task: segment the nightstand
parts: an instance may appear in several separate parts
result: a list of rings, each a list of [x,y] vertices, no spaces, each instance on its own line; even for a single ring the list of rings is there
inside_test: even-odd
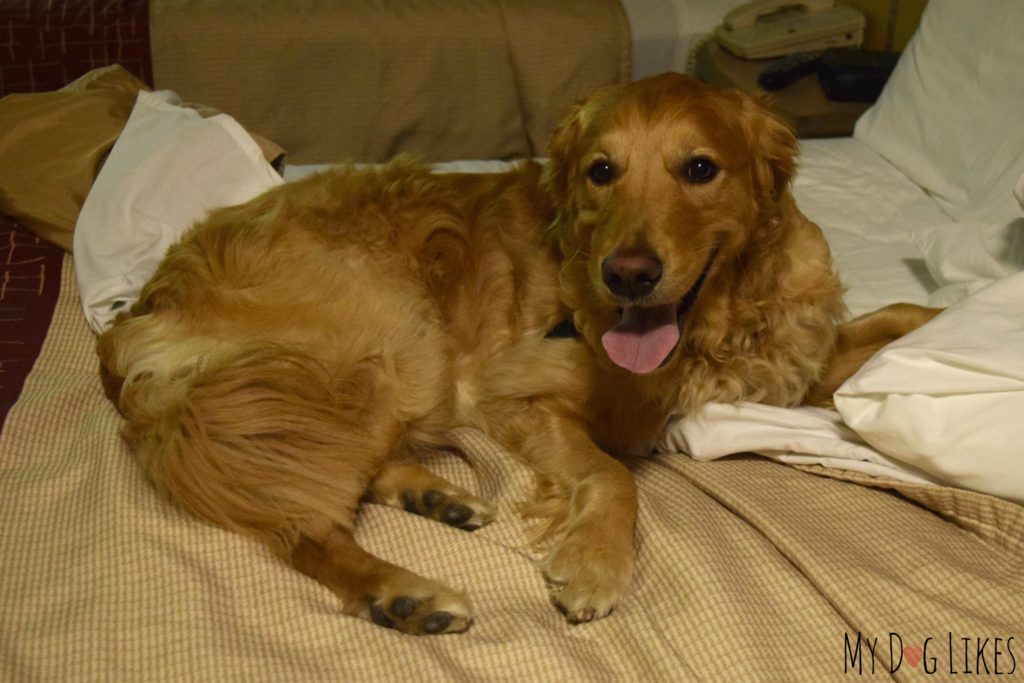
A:
[[[771,108],[790,122],[800,137],[842,137],[851,135],[857,118],[872,104],[867,102],[842,102],[827,100],[815,75],[810,75],[783,89],[768,93]],[[694,70],[697,77],[706,82],[723,88],[734,88],[752,93],[766,93],[758,87],[757,78],[763,68],[778,60],[747,60],[736,57],[719,46],[717,42],[711,41],[698,50]]]

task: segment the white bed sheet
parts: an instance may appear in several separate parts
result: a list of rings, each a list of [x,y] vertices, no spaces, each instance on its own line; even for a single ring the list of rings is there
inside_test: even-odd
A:
[[[922,254],[914,239],[914,233],[953,222],[925,192],[867,146],[853,138],[802,140],[802,150],[794,190],[798,204],[804,213],[821,227],[832,249],[835,266],[846,289],[844,298],[852,315],[858,315],[897,301],[928,305],[930,294],[939,287],[929,273]]]

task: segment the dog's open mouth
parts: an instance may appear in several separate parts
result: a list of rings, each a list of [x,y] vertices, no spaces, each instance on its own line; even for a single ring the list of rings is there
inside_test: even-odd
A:
[[[680,301],[654,306],[626,305],[620,308],[620,321],[602,336],[602,344],[609,357],[616,365],[638,374],[650,373],[667,363],[678,345],[682,324],[695,303],[713,262],[718,250],[717,245],[711,252],[703,269],[697,280]]]

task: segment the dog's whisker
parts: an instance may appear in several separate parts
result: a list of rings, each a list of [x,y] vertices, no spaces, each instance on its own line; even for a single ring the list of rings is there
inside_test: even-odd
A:
[[[559,271],[564,274],[567,269],[578,257],[589,258],[589,252],[584,251],[582,247],[580,247],[569,257],[563,261],[563,263]]]

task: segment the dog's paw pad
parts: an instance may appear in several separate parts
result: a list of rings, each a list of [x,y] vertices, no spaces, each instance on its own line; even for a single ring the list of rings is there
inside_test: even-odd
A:
[[[447,591],[441,591],[435,594],[419,598],[407,595],[403,595],[390,599],[376,599],[369,604],[369,618],[375,624],[414,635],[454,633],[465,630],[471,622],[470,609],[465,599],[457,594]]]
[[[467,506],[459,503],[452,503],[445,506],[441,515],[441,521],[452,526],[460,526],[465,524],[473,517],[474,511]]]
[[[369,607],[370,617],[374,624],[387,628],[397,628],[397,624],[391,619],[379,603],[373,602]]]
[[[435,489],[429,489],[418,496],[414,493],[407,491],[402,493],[402,504],[406,511],[421,515],[464,530],[473,531],[491,522],[494,517],[494,511],[491,505],[470,494],[458,491],[443,491]]]
[[[447,496],[440,491],[431,489],[425,492],[422,497],[424,507],[428,510],[433,510],[446,500]]]
[[[430,614],[424,621],[424,632],[430,634],[435,634],[444,632],[452,623],[455,618],[454,615],[447,612],[439,611]]]
[[[412,615],[420,604],[420,601],[408,596],[402,596],[397,598],[392,602],[391,607],[394,614],[400,618],[407,618]]]

